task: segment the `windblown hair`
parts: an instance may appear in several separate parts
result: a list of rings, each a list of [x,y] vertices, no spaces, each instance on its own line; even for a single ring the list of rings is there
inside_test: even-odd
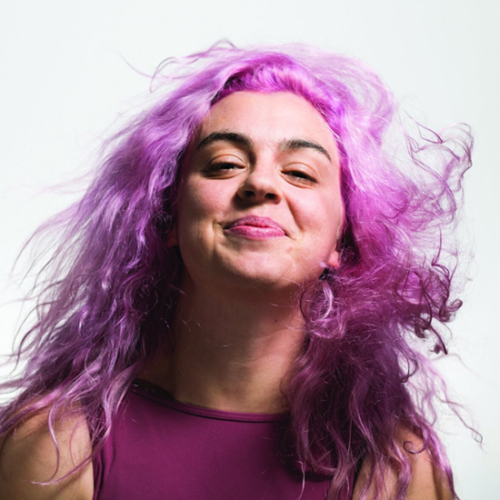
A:
[[[178,172],[181,159],[200,122],[214,104],[235,91],[291,92],[311,102],[330,127],[339,148],[345,219],[340,245],[341,267],[325,271],[316,283],[303,291],[301,305],[307,327],[306,342],[285,391],[291,410],[290,438],[294,451],[292,461],[300,471],[331,477],[330,499],[348,500],[352,495],[352,478],[361,459],[370,464],[369,483],[365,489],[376,488],[380,497],[389,468],[397,474],[397,499],[403,499],[412,475],[408,457],[398,445],[406,430],[418,437],[420,445],[405,443],[408,453],[428,452],[438,470],[445,471],[454,494],[451,471],[433,426],[437,413],[434,401],[447,398],[444,387],[424,351],[447,352],[439,325],[449,322],[462,303],[453,297],[452,280],[457,261],[453,243],[446,246],[460,206],[462,177],[471,162],[472,139],[466,126],[456,125],[438,134],[413,122],[412,136],[396,112],[395,100],[377,75],[358,61],[301,45],[244,50],[218,44],[208,51],[165,63],[155,76],[163,94],[156,104],[106,143],[106,155],[83,199],[48,222],[40,232],[55,231],[59,241],[43,268],[34,292],[36,320],[20,343],[15,356],[27,363],[19,376],[0,385],[3,391],[18,390],[18,396],[0,410],[0,434],[8,433],[25,419],[50,408],[49,426],[59,414],[75,411],[85,414],[96,453],[109,433],[117,408],[135,377],[172,332],[169,326],[175,311],[182,260],[177,249],[165,245],[175,217]]]

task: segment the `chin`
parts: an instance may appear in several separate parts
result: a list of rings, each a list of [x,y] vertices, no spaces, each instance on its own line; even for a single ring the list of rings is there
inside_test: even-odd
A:
[[[219,276],[219,283],[229,289],[238,290],[238,294],[245,290],[258,292],[260,295],[265,294],[269,294],[271,300],[285,293],[287,297],[301,289],[300,281],[289,273],[283,272],[275,268],[271,269],[267,269],[261,265],[252,268],[246,267],[243,269],[226,268]],[[225,274],[226,279],[222,278]]]

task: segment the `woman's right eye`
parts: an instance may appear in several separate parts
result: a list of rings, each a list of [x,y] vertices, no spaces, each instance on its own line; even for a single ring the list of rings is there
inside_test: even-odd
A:
[[[237,164],[229,162],[219,162],[221,163],[217,163],[211,166],[211,168],[221,170],[229,170],[237,168],[240,168]]]
[[[244,169],[245,167],[244,165],[234,162],[224,161],[219,162],[215,162],[208,165],[205,171],[208,175],[215,175],[234,172],[235,170]]]

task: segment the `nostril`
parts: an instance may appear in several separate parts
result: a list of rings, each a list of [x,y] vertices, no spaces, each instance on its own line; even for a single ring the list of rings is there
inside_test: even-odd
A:
[[[273,187],[267,186],[254,186],[249,183],[247,185],[241,186],[238,191],[238,195],[241,199],[250,201],[254,202],[267,200],[267,201],[276,202],[280,197],[279,193],[275,191]]]

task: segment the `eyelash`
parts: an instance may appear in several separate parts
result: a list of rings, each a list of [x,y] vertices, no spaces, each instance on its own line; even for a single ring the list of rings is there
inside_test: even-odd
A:
[[[300,182],[315,183],[317,183],[317,180],[312,176],[305,172],[301,170],[292,170],[283,172],[287,175],[291,175],[295,178],[300,180]]]
[[[211,173],[215,174],[219,172],[227,171],[244,168],[243,166],[238,164],[234,162],[226,161],[221,161],[223,162],[218,162],[208,165],[206,169],[205,168],[205,172],[209,174]]]
[[[225,169],[229,169],[225,167],[230,167],[230,169],[237,168],[243,168],[242,166],[236,163],[232,162],[222,162],[212,165],[213,168],[221,170]]]

